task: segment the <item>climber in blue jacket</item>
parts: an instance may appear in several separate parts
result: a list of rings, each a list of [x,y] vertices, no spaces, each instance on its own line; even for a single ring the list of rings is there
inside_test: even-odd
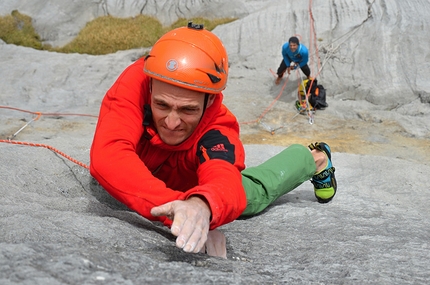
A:
[[[310,69],[308,65],[308,60],[309,56],[307,47],[300,43],[297,37],[294,36],[289,39],[289,41],[283,45],[282,49],[282,53],[283,59],[277,71],[278,76],[274,84],[279,84],[286,70],[290,75],[291,70],[295,70],[298,66],[307,77],[309,80],[311,73]]]

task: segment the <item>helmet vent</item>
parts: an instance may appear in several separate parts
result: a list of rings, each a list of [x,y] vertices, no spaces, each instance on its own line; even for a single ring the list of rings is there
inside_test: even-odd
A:
[[[214,64],[215,66],[216,71],[219,73],[221,73],[221,70],[217,64]]]
[[[199,30],[203,30],[204,29],[204,25],[202,24],[193,24],[191,20],[189,23],[188,21],[188,28]]]
[[[218,77],[209,73],[206,74],[209,76],[209,77],[212,83],[217,83],[222,80],[221,79],[221,78]]]
[[[214,62],[215,70],[219,73],[226,73],[225,69],[224,68],[222,63],[221,66],[219,66],[215,63]]]

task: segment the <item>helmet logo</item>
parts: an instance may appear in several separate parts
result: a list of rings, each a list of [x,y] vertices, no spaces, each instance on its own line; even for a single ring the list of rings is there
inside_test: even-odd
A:
[[[176,70],[178,68],[178,64],[176,60],[172,59],[171,59],[167,61],[166,66],[167,70],[171,71],[171,72]]]

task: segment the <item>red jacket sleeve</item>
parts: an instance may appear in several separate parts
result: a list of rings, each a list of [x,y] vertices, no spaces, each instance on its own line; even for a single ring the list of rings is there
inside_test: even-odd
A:
[[[201,165],[198,170],[199,180],[199,185],[187,192],[187,197],[194,195],[203,195],[211,207],[212,217],[210,225],[211,230],[233,221],[239,217],[246,207],[246,196],[242,184],[242,176],[235,166],[230,163],[223,160],[210,160]]]
[[[190,195],[199,194],[205,197],[211,208],[212,217],[210,228],[212,229],[237,219],[242,213],[246,207],[247,203],[246,196],[242,182],[242,176],[240,171],[244,169],[244,152],[243,145],[239,138],[239,127],[235,118],[225,107],[221,107],[221,115],[214,122],[210,130],[203,131],[203,135],[198,141],[195,148],[199,150],[197,156],[200,162],[197,171],[198,181],[198,185],[189,191],[187,191],[187,197]],[[223,124],[230,121],[233,124]],[[221,119],[225,123],[220,123]]]
[[[90,173],[104,188],[108,192],[115,198],[148,219],[165,221],[165,217],[155,218],[150,213],[151,208],[177,199],[184,200],[185,193],[167,188],[164,182],[154,177],[141,160],[135,151],[143,132],[143,117],[144,93],[149,91],[148,79],[143,72],[143,61],[134,63],[126,69],[110,89],[103,100],[90,154]]]

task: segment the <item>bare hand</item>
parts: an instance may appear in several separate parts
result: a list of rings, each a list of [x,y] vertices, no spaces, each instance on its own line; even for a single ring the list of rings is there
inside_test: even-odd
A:
[[[204,249],[206,249],[206,253],[211,256],[220,257],[224,258],[225,259],[227,258],[226,241],[225,235],[220,231],[216,229],[215,230],[209,231],[206,243],[205,242],[205,247],[200,251],[204,253]]]
[[[151,214],[154,216],[166,216],[174,222],[171,227],[171,231],[173,235],[177,236],[176,242],[176,246],[183,249],[186,252],[198,253],[203,248],[208,237],[211,212],[209,207],[204,200],[196,196],[193,196],[184,201],[178,200],[171,202],[165,204],[151,209]]]

